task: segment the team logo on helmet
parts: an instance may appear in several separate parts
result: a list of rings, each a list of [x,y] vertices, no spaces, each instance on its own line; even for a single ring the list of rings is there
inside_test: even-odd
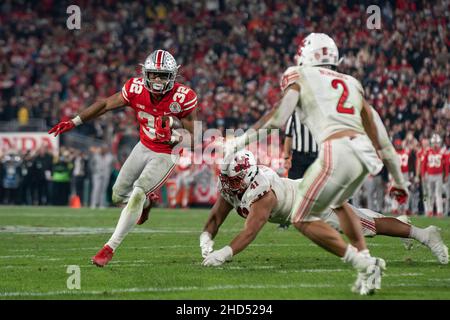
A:
[[[180,104],[177,102],[172,102],[169,106],[170,111],[173,113],[177,113],[181,112],[182,109],[181,108]]]
[[[239,158],[240,162],[238,162],[234,168],[234,171],[239,172],[246,169],[250,168],[249,158],[245,157],[244,157],[240,159]]]

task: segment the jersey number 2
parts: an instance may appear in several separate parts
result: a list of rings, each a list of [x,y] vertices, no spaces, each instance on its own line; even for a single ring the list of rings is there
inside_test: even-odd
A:
[[[333,79],[331,83],[332,87],[337,90],[339,84],[343,87],[343,91],[337,105],[337,110],[339,113],[350,114],[354,114],[354,108],[352,107],[345,107],[344,104],[347,99],[348,95],[348,90],[347,86],[343,80],[339,79]]]

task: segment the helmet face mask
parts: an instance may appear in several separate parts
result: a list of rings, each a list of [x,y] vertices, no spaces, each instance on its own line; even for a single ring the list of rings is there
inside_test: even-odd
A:
[[[219,176],[221,182],[225,190],[235,194],[238,194],[246,190],[248,187],[244,182],[243,176],[239,175],[232,177],[222,173],[220,173]]]
[[[145,88],[152,93],[157,94],[164,94],[172,89],[174,85],[179,66],[172,55],[168,52],[163,50],[156,50],[147,57],[144,64],[142,66],[142,70]]]
[[[250,151],[242,150],[234,154],[225,157],[220,171],[219,178],[224,191],[230,194],[241,194],[245,192],[251,183],[258,170],[254,156]]]

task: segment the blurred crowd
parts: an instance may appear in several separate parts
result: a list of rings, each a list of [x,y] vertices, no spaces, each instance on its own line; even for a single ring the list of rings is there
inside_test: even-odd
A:
[[[199,96],[200,106],[199,116],[207,128],[247,128],[274,106],[280,97],[279,80],[282,73],[292,63],[297,47],[309,32],[324,32],[333,37],[343,58],[339,71],[352,74],[362,82],[368,100],[382,116],[392,140],[400,139],[405,148],[418,152],[434,132],[440,134],[444,146],[450,147],[450,72],[449,1],[358,1],[214,0],[192,1],[179,0],[163,1],[78,1],[82,16],[80,30],[68,30],[66,26],[68,1],[43,0],[38,2],[5,0],[0,5],[0,120],[17,120],[25,125],[29,118],[45,118],[48,128],[62,119],[68,119],[99,97],[105,97],[119,91],[127,79],[140,73],[138,66],[150,52],[157,48],[169,50],[181,65],[178,80],[193,87]],[[130,109],[107,114],[76,129],[78,133],[108,141],[116,134],[136,128],[136,121]],[[367,6],[377,3],[381,10],[381,29],[367,29]]]
[[[73,196],[78,196],[79,204],[93,208],[105,208],[110,204],[112,184],[118,173],[118,167],[114,157],[107,146],[93,147],[87,152],[71,148],[61,147],[58,153],[51,153],[44,147],[34,152],[28,151],[23,152],[10,150],[0,155],[0,204],[41,205],[69,205],[73,200]]]
[[[392,134],[403,139],[411,132],[417,140],[434,132],[447,136],[450,131],[450,105],[449,78],[450,70],[448,1],[369,1],[301,1],[261,0],[151,1],[79,1],[82,17],[80,30],[68,30],[66,26],[68,1],[43,0],[38,2],[5,0],[0,5],[0,116],[1,120],[18,119],[23,122],[32,117],[45,118],[49,127],[61,119],[69,118],[99,97],[104,97],[119,91],[127,79],[138,74],[137,67],[153,49],[160,48],[169,50],[181,65],[179,80],[195,88],[201,103],[201,118],[210,127],[229,128],[248,127],[279,100],[279,78],[287,66],[291,65],[298,45],[307,34],[313,31],[325,32],[335,39],[343,59],[340,69],[355,76],[364,85],[368,99],[381,114]],[[101,138],[135,124],[133,115],[119,112],[105,115],[100,119],[76,129],[81,133]],[[369,30],[366,26],[368,4],[381,5],[381,30]]]

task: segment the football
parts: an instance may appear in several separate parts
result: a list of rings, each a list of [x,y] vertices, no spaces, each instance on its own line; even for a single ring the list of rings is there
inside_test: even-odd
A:
[[[183,128],[183,125],[180,119],[174,116],[168,116],[164,115],[163,117],[162,115],[163,126],[165,126],[166,121],[169,120],[170,127],[174,130]]]

